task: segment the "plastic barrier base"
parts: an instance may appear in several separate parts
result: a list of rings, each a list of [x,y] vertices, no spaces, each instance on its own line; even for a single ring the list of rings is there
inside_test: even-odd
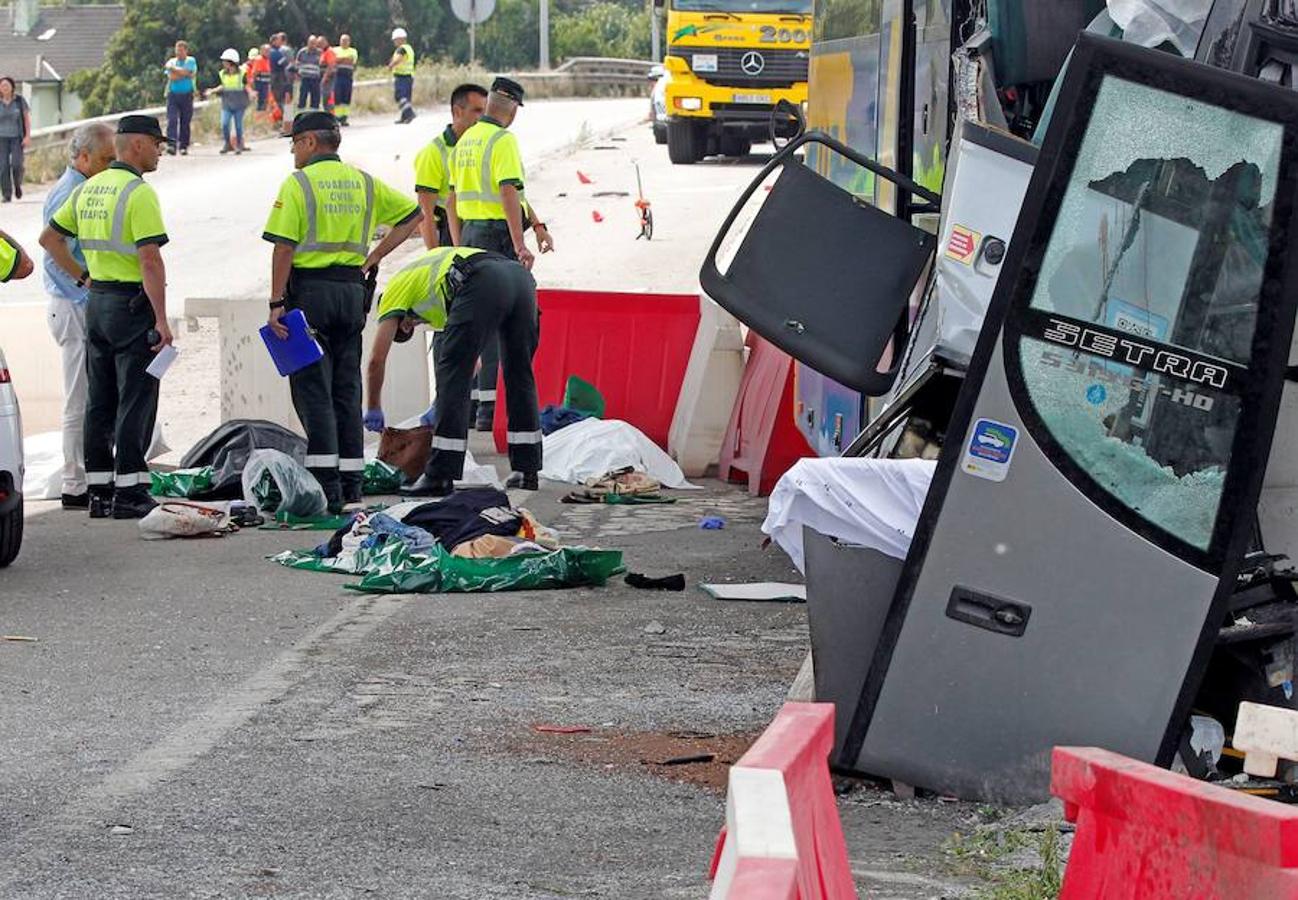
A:
[[[832,704],[786,703],[770,726],[730,772],[726,823],[713,858],[711,900],[847,900],[857,898],[827,762],[834,738],[834,708]]]
[[[539,347],[533,361],[540,405],[561,404],[569,375],[576,375],[595,386],[606,401],[606,418],[629,422],[666,450],[668,437],[700,319],[700,298],[695,294],[648,294],[542,289],[536,293],[541,314]],[[492,431],[498,452],[506,452],[506,420],[505,387],[500,377]]]
[[[1179,900],[1187,898],[1228,900],[1298,898],[1298,809],[1189,778],[1102,749],[1061,747],[1054,749],[1051,792],[1065,801],[1065,817],[1078,826],[1060,896],[1062,900]]]
[[[793,359],[754,332],[749,332],[750,355],[722,446],[719,467],[719,478],[731,482],[747,482],[749,492],[757,496],[768,496],[778,480],[798,459],[817,456],[797,426],[794,416]]]

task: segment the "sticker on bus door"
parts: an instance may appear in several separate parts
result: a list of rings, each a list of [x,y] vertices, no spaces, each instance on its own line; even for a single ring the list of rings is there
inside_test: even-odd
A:
[[[974,425],[962,464],[962,469],[968,474],[994,482],[1003,482],[1007,476],[1019,435],[1018,428],[988,419],[978,419]]]

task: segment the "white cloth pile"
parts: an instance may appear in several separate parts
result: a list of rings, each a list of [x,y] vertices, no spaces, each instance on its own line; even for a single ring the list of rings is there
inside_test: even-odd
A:
[[[624,421],[589,418],[565,427],[543,438],[543,468],[539,475],[549,480],[580,484],[592,478],[600,478],[610,472],[629,467],[649,475],[669,489],[697,489],[685,479],[681,469],[671,457],[638,429]]]
[[[768,514],[761,530],[780,546],[805,575],[802,527],[807,526],[824,535],[852,545],[868,547],[902,560],[907,555],[927,492],[936,469],[936,461],[916,459],[884,460],[865,458],[801,459],[779,480],[769,499]]]

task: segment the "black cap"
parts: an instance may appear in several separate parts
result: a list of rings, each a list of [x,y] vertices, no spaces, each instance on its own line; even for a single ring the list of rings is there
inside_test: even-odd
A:
[[[294,118],[292,126],[292,136],[297,136],[304,133],[319,131],[339,131],[338,120],[330,113],[319,111],[301,112]]]
[[[520,106],[524,105],[523,102],[525,92],[522,86],[514,80],[504,77],[497,77],[493,82],[491,86],[491,91],[501,94],[515,101]]]
[[[135,114],[137,115],[126,115],[119,120],[116,133],[120,135],[137,134],[149,136],[161,141],[166,139],[156,118],[151,116]]]

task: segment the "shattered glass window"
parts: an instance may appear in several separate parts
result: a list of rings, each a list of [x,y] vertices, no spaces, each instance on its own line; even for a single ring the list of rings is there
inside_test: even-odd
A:
[[[1046,250],[1030,306],[1045,324],[1039,337],[1023,337],[1021,363],[1031,402],[1059,447],[1109,494],[1153,524],[1203,550],[1211,539],[1240,413],[1236,389],[1249,363],[1265,264],[1283,133],[1279,125],[1110,76],[1103,82]]]

